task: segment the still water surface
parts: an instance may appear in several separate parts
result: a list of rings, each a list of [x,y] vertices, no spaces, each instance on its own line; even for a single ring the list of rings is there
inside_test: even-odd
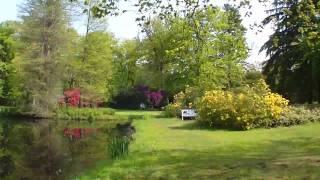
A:
[[[1,119],[1,135],[0,166],[0,173],[3,179],[22,179],[26,180],[47,179],[74,179],[86,170],[94,167],[98,161],[104,160],[108,159],[107,149],[108,141],[114,134],[115,126],[100,122],[89,123],[89,122],[62,121],[50,120],[24,121],[20,121],[8,119]]]

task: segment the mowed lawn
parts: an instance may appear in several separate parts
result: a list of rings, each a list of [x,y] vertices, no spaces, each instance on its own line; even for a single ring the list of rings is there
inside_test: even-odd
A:
[[[147,112],[147,118],[133,121],[136,128],[135,140],[130,148],[130,155],[123,159],[116,160],[112,163],[99,163],[95,169],[86,173],[81,179],[175,179],[290,179],[320,179],[320,124],[309,124],[287,128],[265,129],[261,129],[245,131],[212,130],[204,129],[200,129],[193,125],[193,121],[182,122],[178,119],[160,118],[157,116],[159,112]],[[135,115],[144,114],[144,112],[134,112]],[[129,114],[133,112],[122,112],[119,114]]]

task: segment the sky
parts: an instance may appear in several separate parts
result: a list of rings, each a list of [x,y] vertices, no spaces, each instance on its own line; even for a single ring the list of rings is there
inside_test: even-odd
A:
[[[249,25],[255,22],[259,23],[266,17],[265,8],[264,6],[255,1],[252,1],[253,8],[252,9],[252,16],[248,17],[243,17],[243,22],[244,26],[248,29],[246,35],[247,43],[249,48],[251,49],[249,57],[247,60],[247,62],[254,64],[258,66],[266,59],[265,52],[259,53],[261,46],[266,42],[273,31],[270,26],[265,27],[262,32],[257,34],[255,30],[250,30]],[[138,15],[133,11],[129,11],[123,15],[116,17],[110,17],[108,20],[108,30],[114,34],[116,38],[121,40],[130,39],[136,37],[139,32],[139,29],[135,21],[135,20]],[[8,20],[18,20],[18,5],[24,2],[24,0],[0,0],[0,22]],[[75,24],[75,28],[80,32],[83,31],[84,27],[82,23],[79,22]],[[241,13],[244,14],[244,12]]]

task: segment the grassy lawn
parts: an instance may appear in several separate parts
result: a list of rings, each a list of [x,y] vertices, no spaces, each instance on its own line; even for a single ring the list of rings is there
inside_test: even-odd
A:
[[[288,128],[266,129],[261,129],[246,131],[232,131],[199,129],[194,126],[192,121],[187,122],[183,122],[177,119],[157,118],[160,112],[143,112],[121,111],[116,113],[128,115],[132,113],[140,115],[147,114],[149,117],[142,120],[135,120],[134,124],[137,130],[134,143],[131,146],[130,154],[126,159],[117,160],[112,163],[108,162],[101,162],[96,169],[86,173],[81,179],[193,179],[213,179],[217,178],[230,179],[320,179],[320,124],[310,124]]]

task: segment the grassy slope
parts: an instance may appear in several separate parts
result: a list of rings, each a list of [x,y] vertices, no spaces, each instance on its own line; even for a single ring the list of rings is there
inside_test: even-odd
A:
[[[96,178],[107,179],[211,179],[215,177],[223,178],[268,179],[316,179],[320,178],[320,124],[312,124],[288,128],[266,129],[253,130],[244,132],[238,131],[208,130],[193,128],[192,122],[183,122],[177,119],[168,119],[150,118],[143,120],[136,120],[135,125],[137,129],[136,139],[131,148],[131,154],[125,159],[115,161],[112,165],[110,164],[101,163],[96,170],[87,173],[80,179],[92,179]],[[119,112],[123,114],[133,113],[131,112]],[[153,112],[148,115],[157,115]],[[143,112],[133,112],[139,114]]]

